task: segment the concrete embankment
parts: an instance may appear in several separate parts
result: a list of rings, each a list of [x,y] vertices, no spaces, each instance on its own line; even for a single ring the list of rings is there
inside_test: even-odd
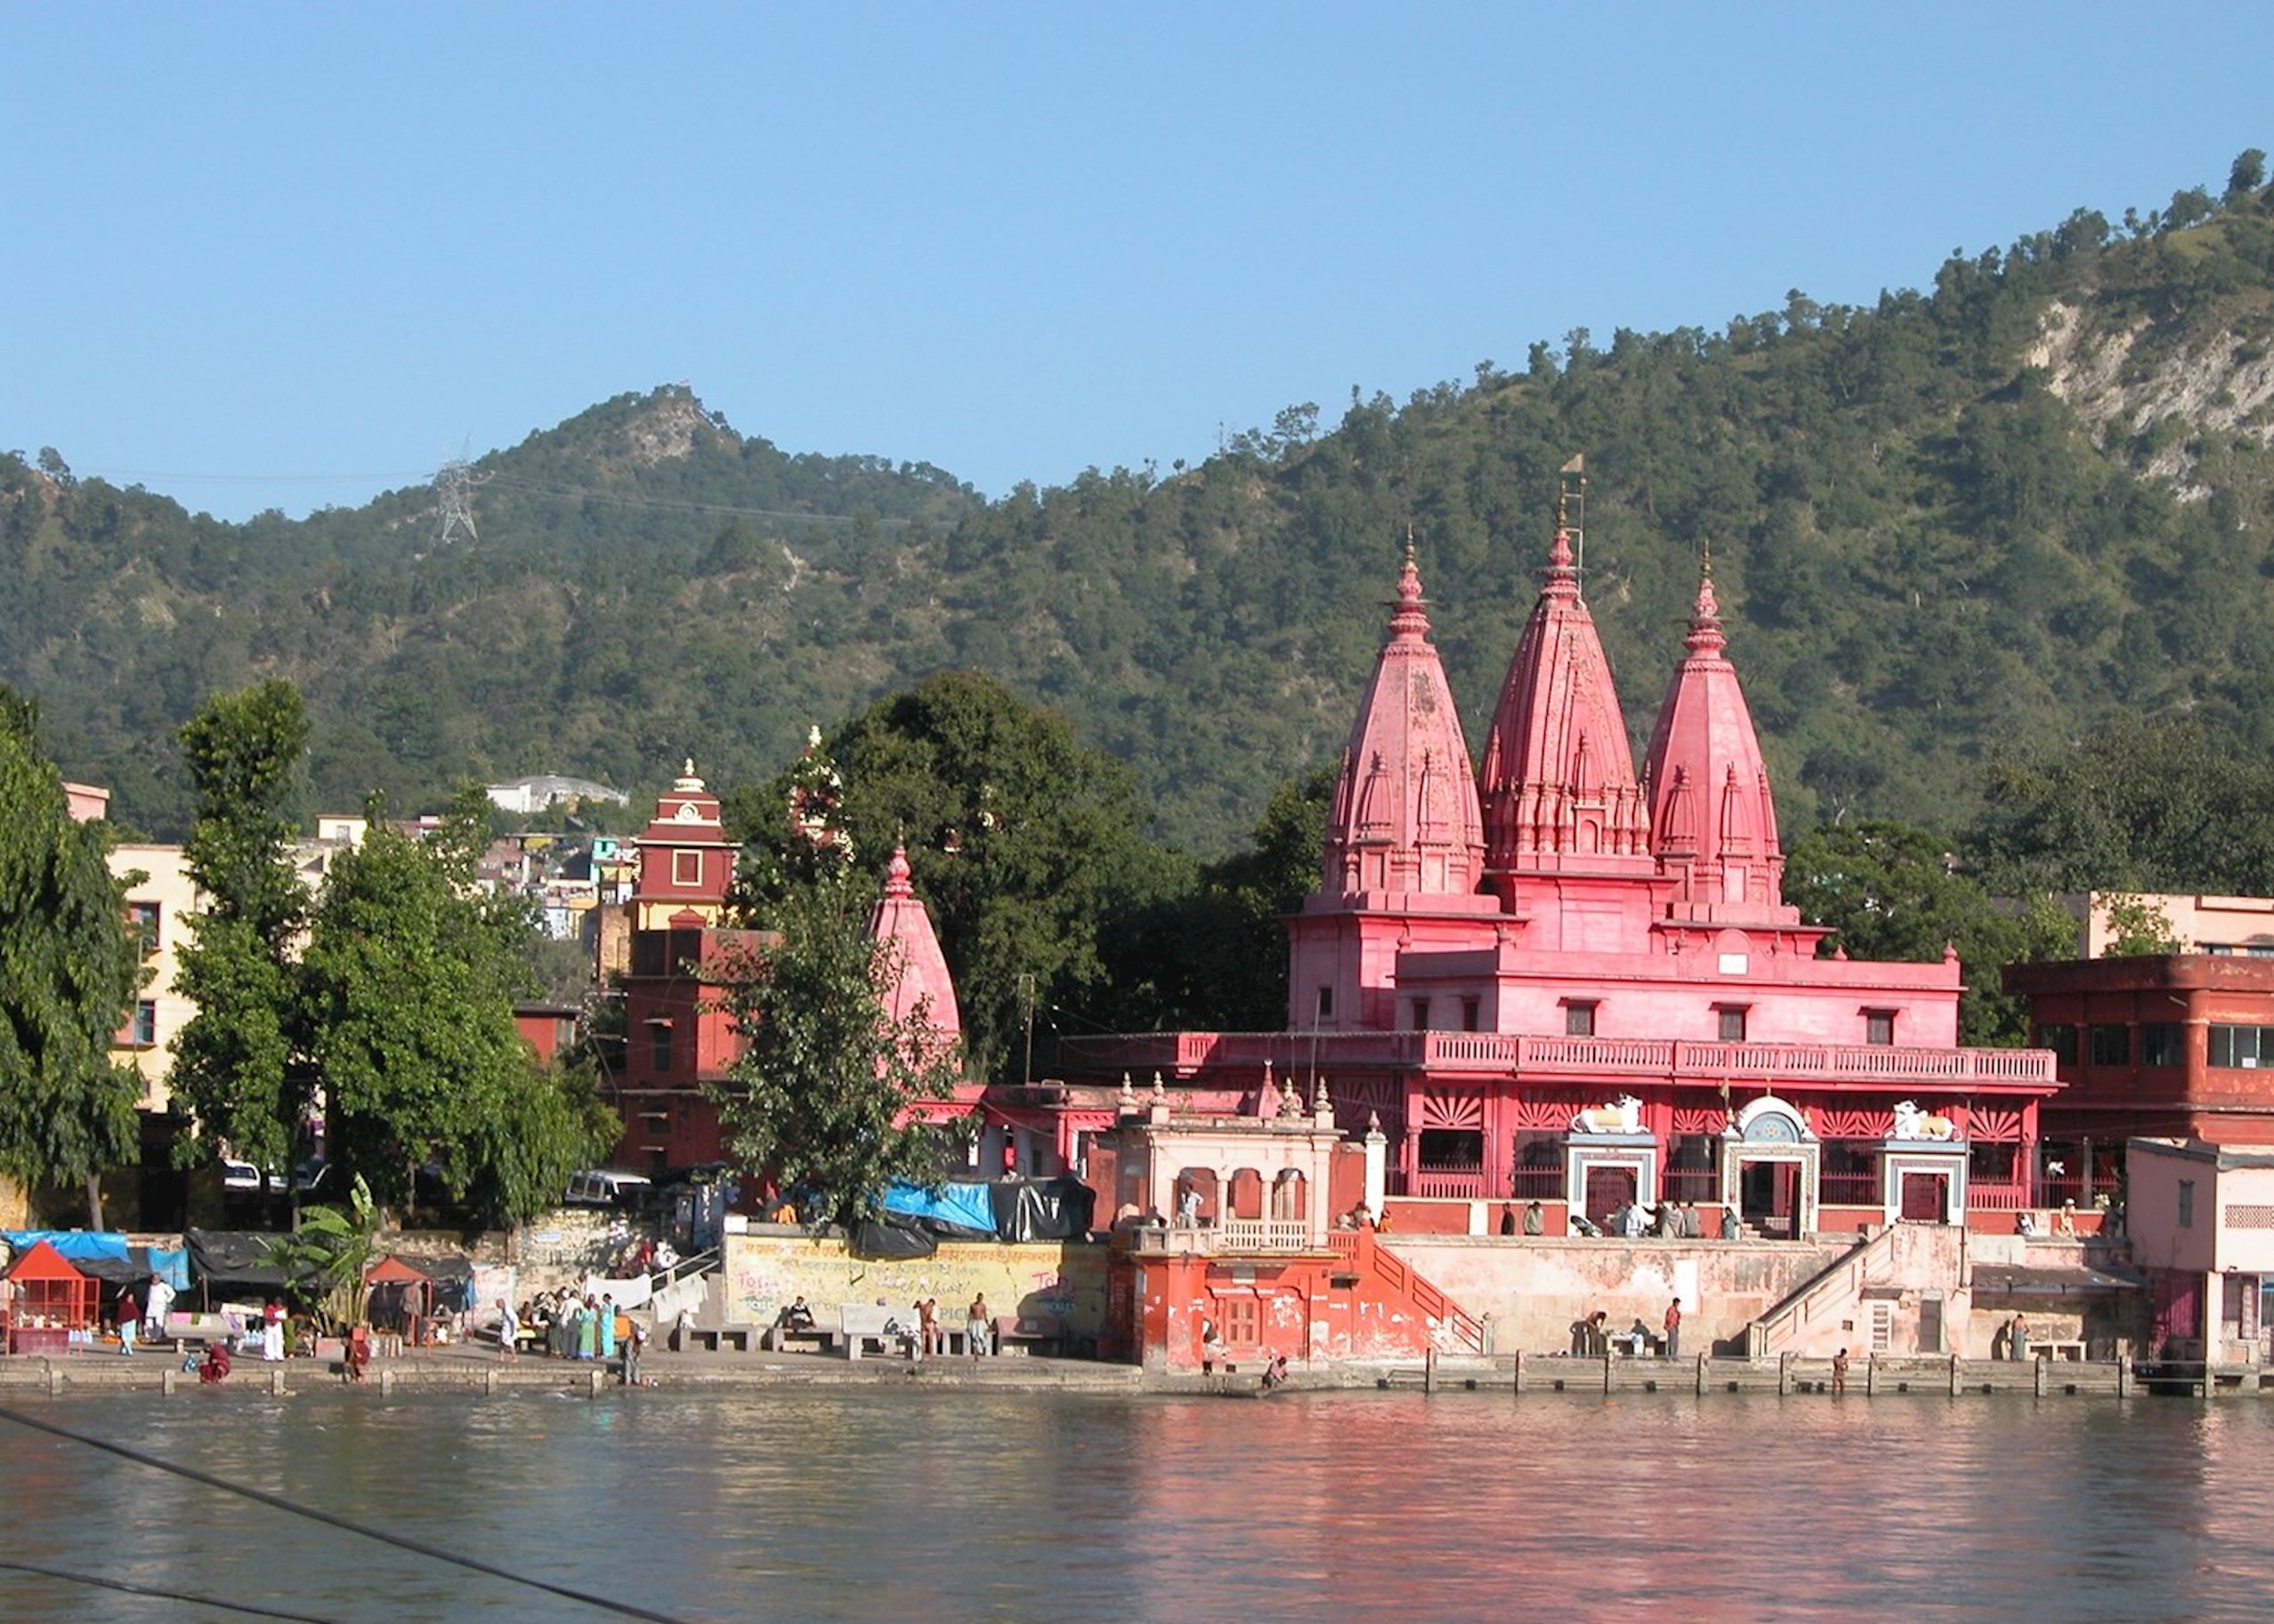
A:
[[[657,1388],[719,1393],[823,1386],[1115,1394],[1246,1394],[1258,1389],[1258,1374],[1242,1369],[1211,1374],[1150,1372],[1130,1365],[1041,1357],[846,1360],[824,1354],[652,1354],[643,1361],[644,1380]],[[1290,1393],[1400,1389],[1446,1394],[1495,1394],[1520,1398],[1655,1393],[1709,1397],[1726,1394],[1831,1394],[1837,1380],[1831,1360],[1789,1355],[1765,1360],[1706,1357],[1678,1360],[1528,1356],[1298,1366]],[[2205,1391],[2200,1369],[2136,1369],[2128,1361],[1995,1361],[1899,1356],[1849,1358],[1841,1389],[1851,1397],[2032,1395],[2038,1397],[2261,1396],[2264,1373],[2254,1367],[2220,1371]],[[597,1397],[622,1391],[617,1370],[596,1363],[530,1358],[503,1363],[477,1349],[423,1353],[372,1362],[361,1389],[376,1396],[457,1393],[555,1392]],[[94,1353],[0,1358],[0,1395],[74,1395],[135,1391],[193,1392],[200,1386],[176,1358],[152,1353],[127,1359]],[[308,1358],[272,1364],[239,1360],[221,1392],[284,1394],[344,1386],[339,1366]]]

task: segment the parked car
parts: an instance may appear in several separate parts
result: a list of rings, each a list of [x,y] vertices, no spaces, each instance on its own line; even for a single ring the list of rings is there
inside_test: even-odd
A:
[[[652,1181],[643,1175],[610,1170],[587,1170],[571,1176],[563,1199],[566,1205],[573,1207],[594,1207],[626,1209],[635,1208],[645,1200]]]
[[[223,1190],[229,1196],[259,1195],[264,1191],[264,1181],[262,1170],[253,1162],[223,1157],[220,1161]],[[265,1191],[271,1194],[282,1194],[287,1187],[283,1175],[271,1170],[265,1176]]]

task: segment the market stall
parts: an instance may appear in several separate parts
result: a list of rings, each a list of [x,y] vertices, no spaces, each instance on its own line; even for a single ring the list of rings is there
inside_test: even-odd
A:
[[[6,1348],[12,1353],[55,1353],[67,1352],[75,1339],[84,1344],[93,1341],[99,1321],[101,1286],[98,1281],[79,1270],[44,1240],[16,1257],[4,1276],[10,1288],[6,1323]]]

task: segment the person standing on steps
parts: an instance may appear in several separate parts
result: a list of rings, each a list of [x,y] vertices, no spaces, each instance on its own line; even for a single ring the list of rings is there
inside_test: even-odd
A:
[[[1670,1361],[1679,1356],[1679,1334],[1683,1316],[1679,1297],[1671,1300],[1664,1316],[1663,1324],[1664,1355]]]

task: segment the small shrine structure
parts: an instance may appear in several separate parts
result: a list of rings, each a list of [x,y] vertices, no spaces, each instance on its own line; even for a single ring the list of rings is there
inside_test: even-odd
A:
[[[7,1352],[17,1353],[55,1353],[68,1351],[76,1331],[83,1339],[99,1325],[101,1283],[70,1263],[47,1240],[35,1242],[12,1263],[4,1277],[10,1290],[6,1313]]]

